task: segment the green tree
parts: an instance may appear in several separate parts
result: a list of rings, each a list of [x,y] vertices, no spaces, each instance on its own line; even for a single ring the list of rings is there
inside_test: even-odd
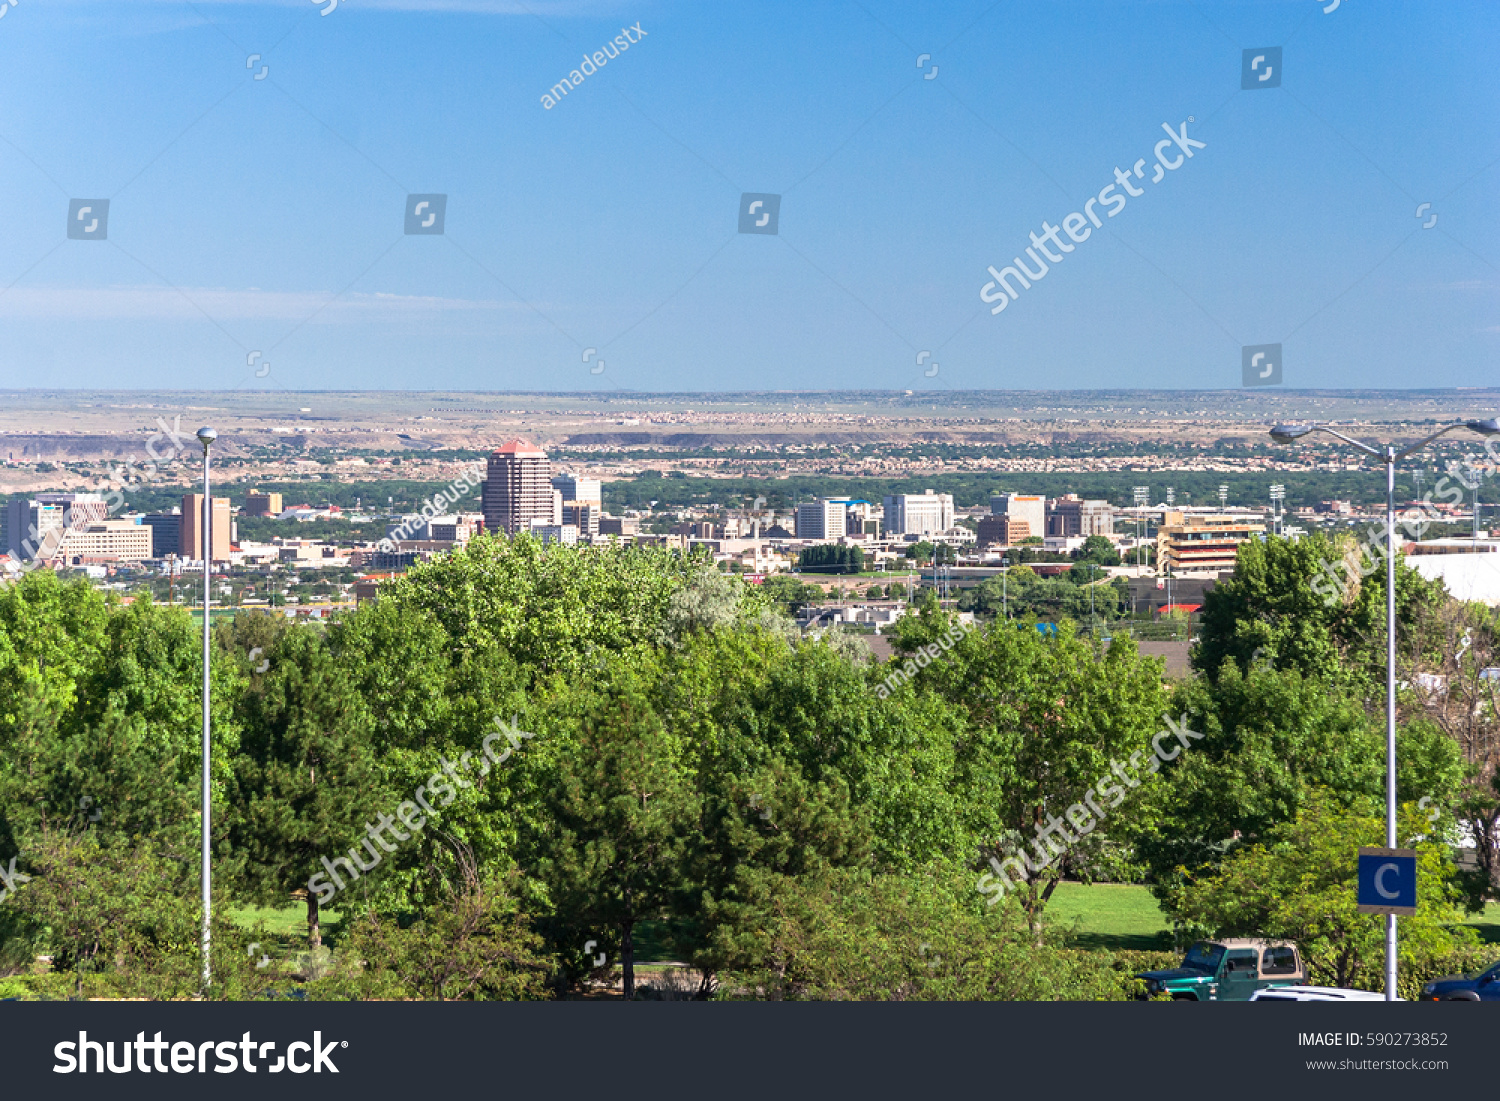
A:
[[[1384,820],[1370,807],[1345,808],[1340,799],[1313,794],[1293,821],[1281,824],[1262,842],[1232,854],[1217,872],[1191,881],[1183,891],[1179,914],[1191,929],[1219,936],[1240,935],[1295,940],[1309,966],[1309,980],[1316,984],[1380,990],[1383,976],[1384,918],[1357,913],[1356,880],[1358,847],[1384,845]],[[1401,919],[1400,967],[1422,967],[1426,961],[1474,941],[1473,932],[1453,925],[1462,920],[1462,891],[1445,843],[1417,842],[1418,861],[1417,914]],[[1427,822],[1409,803],[1402,808],[1402,837],[1422,832]]]
[[[1226,660],[1233,660],[1243,672],[1259,654],[1282,669],[1295,667],[1310,676],[1357,685],[1364,695],[1383,691],[1385,655],[1385,561],[1362,579],[1355,565],[1361,560],[1357,545],[1346,535],[1333,540],[1318,534],[1298,541],[1274,538],[1240,544],[1234,574],[1207,592],[1202,610],[1199,641],[1192,651],[1194,667],[1216,678]],[[1408,635],[1422,608],[1442,601],[1446,593],[1441,583],[1424,579],[1397,557],[1397,634]]]
[[[683,888],[699,806],[683,740],[667,730],[652,706],[645,684],[623,672],[602,697],[590,700],[577,737],[560,758],[550,802],[552,833],[541,868],[562,926],[604,942],[606,932],[617,933],[626,999],[635,996],[635,930],[641,921],[663,916]]]
[[[351,883],[356,877],[347,854],[365,844],[365,826],[383,809],[375,762],[372,715],[361,694],[321,638],[305,627],[285,633],[268,655],[269,667],[244,700],[244,733],[234,766],[235,780],[230,815],[230,841],[239,885],[246,897],[262,905],[279,906],[297,890],[305,891],[309,944],[314,951],[321,946],[320,903],[340,889],[323,861],[340,860]]]
[[[1228,664],[1216,683],[1198,679],[1178,691],[1172,709],[1186,714],[1205,737],[1192,752],[1166,766],[1156,790],[1159,817],[1136,837],[1138,853],[1152,872],[1155,893],[1171,911],[1184,873],[1217,863],[1225,851],[1264,840],[1276,829],[1295,819],[1315,790],[1349,808],[1380,797],[1384,784],[1383,723],[1336,687],[1293,669],[1281,670],[1258,664],[1247,677]],[[1412,726],[1398,730],[1398,772],[1403,800],[1430,795],[1451,806],[1463,774],[1455,749],[1431,729]]]
[[[932,608],[898,623],[895,644],[918,689],[931,691],[967,713],[967,735],[959,746],[952,791],[967,828],[979,842],[971,853],[974,865],[1004,868],[1005,881],[987,872],[986,888],[1005,882],[1013,884],[1032,928],[1039,936],[1043,909],[1064,874],[1084,872],[1102,845],[1122,839],[1141,826],[1144,804],[1135,791],[1150,780],[1154,736],[1162,737],[1168,710],[1159,661],[1141,658],[1129,639],[1117,640],[1101,654],[1066,627],[1054,638],[1000,624],[967,632],[942,654],[939,636],[951,637],[954,628]],[[924,653],[930,660],[923,669],[914,659]]]
[[[1101,566],[1120,566],[1120,557],[1113,544],[1107,537],[1100,535],[1090,535],[1085,540],[1082,546],[1073,555],[1079,562],[1093,562]]]

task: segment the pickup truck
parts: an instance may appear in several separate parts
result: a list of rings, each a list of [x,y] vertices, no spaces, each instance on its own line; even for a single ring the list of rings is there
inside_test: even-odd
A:
[[[1145,981],[1147,995],[1167,994],[1174,1000],[1211,1001],[1247,1001],[1256,991],[1270,987],[1306,984],[1307,977],[1304,965],[1296,946],[1290,943],[1240,938],[1196,942],[1188,950],[1179,968],[1138,973],[1136,977]]]

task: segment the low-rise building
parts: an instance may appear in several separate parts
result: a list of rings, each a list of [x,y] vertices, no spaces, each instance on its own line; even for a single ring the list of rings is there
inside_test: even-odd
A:
[[[138,518],[123,518],[89,523],[81,527],[70,528],[65,531],[54,554],[54,559],[69,565],[110,562],[141,562],[152,558],[152,529],[140,523]]]
[[[1207,516],[1196,516],[1177,523],[1162,526],[1157,532],[1156,559],[1156,573],[1192,571],[1232,571],[1235,567],[1239,545],[1249,539],[1264,536],[1265,524],[1236,519]]]

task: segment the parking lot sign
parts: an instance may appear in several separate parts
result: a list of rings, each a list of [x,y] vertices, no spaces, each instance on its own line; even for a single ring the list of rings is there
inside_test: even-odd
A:
[[[1358,911],[1362,913],[1410,916],[1416,914],[1416,850],[1367,847],[1360,847],[1358,861]]]

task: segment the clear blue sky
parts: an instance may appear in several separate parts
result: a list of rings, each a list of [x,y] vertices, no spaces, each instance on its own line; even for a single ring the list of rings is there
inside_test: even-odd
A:
[[[325,17],[311,1],[11,0],[0,33],[0,386],[293,389],[1223,388],[1240,386],[1242,345],[1283,343],[1287,386],[1426,388],[1500,383],[1500,5],[1490,0],[1341,0],[1197,0],[701,3],[643,0],[343,0]],[[1002,266],[1142,157],[1144,192],[996,317],[980,299],[988,264]],[[626,26],[646,34],[547,110],[541,97]],[[111,200],[105,242],[66,239],[70,198]],[[407,193],[448,195],[444,236],[403,233]],[[1154,145],[1189,116],[1188,136],[1207,145],[1153,186]],[[779,235],[738,233],[741,193],[781,194]],[[1281,46],[1281,86],[1241,90],[1243,49]]]

